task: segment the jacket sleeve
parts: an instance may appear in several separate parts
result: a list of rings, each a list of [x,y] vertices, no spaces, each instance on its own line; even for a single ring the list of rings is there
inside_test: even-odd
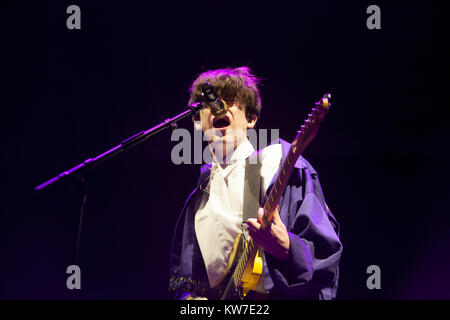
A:
[[[339,260],[342,252],[342,245],[339,239],[339,225],[326,205],[317,175],[312,168],[308,167],[297,170],[297,175],[292,177],[286,189],[280,202],[279,210],[282,221],[286,225],[290,240],[290,247],[288,261],[280,262],[269,254],[265,254],[268,270],[276,293],[284,298],[329,299],[335,298],[337,289],[338,271]]]

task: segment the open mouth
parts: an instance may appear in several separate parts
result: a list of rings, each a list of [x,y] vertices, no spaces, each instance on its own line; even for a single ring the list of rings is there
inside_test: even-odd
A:
[[[224,128],[230,125],[230,121],[228,117],[229,116],[223,116],[225,117],[215,118],[213,120],[213,127],[216,128]]]

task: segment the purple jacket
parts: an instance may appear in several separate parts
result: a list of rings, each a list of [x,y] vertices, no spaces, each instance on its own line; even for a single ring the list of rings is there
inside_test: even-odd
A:
[[[288,184],[280,200],[279,207],[280,216],[289,233],[290,241],[290,248],[288,261],[281,262],[265,252],[263,272],[265,290],[272,294],[273,298],[290,299],[335,299],[337,290],[339,271],[338,265],[342,251],[342,245],[339,239],[339,225],[326,205],[317,173],[304,158],[300,157],[296,163]],[[171,253],[170,279],[169,290],[175,291],[175,298],[179,297],[186,292],[193,292],[200,296],[209,296],[210,289],[206,270],[195,234],[194,221],[195,214],[202,198],[202,184],[209,177],[211,165],[207,164],[201,167],[201,172],[196,188],[188,198],[176,224]],[[283,152],[283,161],[290,148],[290,144],[280,139],[277,143],[281,143]],[[267,197],[277,175],[275,175],[266,193]]]

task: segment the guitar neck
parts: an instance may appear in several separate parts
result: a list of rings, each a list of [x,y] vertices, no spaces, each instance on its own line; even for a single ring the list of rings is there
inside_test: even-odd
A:
[[[268,225],[273,220],[273,216],[281,196],[285,189],[291,173],[298,158],[301,150],[297,149],[298,141],[301,141],[302,136],[302,132],[299,132],[294,142],[291,146],[288,154],[282,164],[276,179],[267,199],[264,205],[264,210],[265,214],[263,220],[263,227]],[[236,284],[238,284],[250,259],[254,258],[259,247],[254,242],[252,238],[250,238],[244,250],[233,275]]]
[[[317,133],[320,123],[326,115],[330,105],[329,101],[331,94],[325,94],[321,101],[316,103],[312,111],[308,116],[290,147],[289,151],[283,162],[270,192],[264,204],[264,215],[262,221],[263,228],[269,226],[277,209],[281,197],[286,187],[296,162],[302,153],[313,139]],[[253,239],[250,239],[245,248],[234,271],[233,276],[235,286],[238,287],[242,276],[248,265],[249,260],[254,258],[259,247],[254,243]]]
[[[294,167],[296,162],[303,151],[307,145],[304,140],[302,131],[299,131],[293,143],[290,148],[288,153],[281,166],[277,176],[270,192],[264,205],[264,209],[263,226],[267,226],[272,222],[274,214],[280,200],[281,196],[285,189]]]

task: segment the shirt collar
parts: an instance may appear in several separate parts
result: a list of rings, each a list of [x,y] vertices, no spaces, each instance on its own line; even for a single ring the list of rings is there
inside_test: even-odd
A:
[[[255,150],[253,146],[249,141],[248,139],[245,139],[236,149],[233,153],[231,157],[230,162],[233,163],[242,160],[244,160],[252,154]]]
[[[253,146],[248,139],[245,139],[244,141],[240,143],[238,147],[236,148],[228,161],[229,162],[224,168],[216,162],[213,162],[212,169],[214,171],[224,169],[225,171],[228,167],[233,166],[238,162],[244,160],[252,154],[255,150]]]

